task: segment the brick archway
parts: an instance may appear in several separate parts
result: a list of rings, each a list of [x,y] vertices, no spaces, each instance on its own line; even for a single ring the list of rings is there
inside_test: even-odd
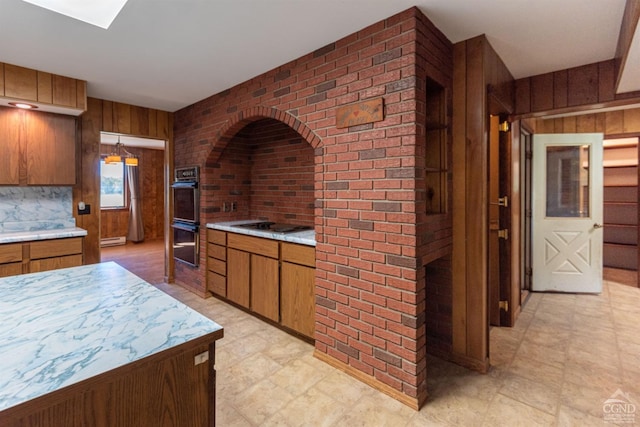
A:
[[[213,162],[217,160],[233,137],[243,128],[250,123],[261,119],[270,118],[278,121],[288,126],[302,136],[309,144],[312,148],[316,149],[322,145],[322,140],[308,127],[294,116],[286,112],[273,108],[260,106],[256,106],[237,113],[221,128],[219,135],[208,158],[214,157]]]

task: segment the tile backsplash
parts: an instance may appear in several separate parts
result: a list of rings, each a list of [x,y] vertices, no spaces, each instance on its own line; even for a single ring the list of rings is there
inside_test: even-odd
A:
[[[72,187],[56,187],[30,186],[28,187],[0,187],[0,233],[57,229],[75,227],[75,221],[72,208]]]

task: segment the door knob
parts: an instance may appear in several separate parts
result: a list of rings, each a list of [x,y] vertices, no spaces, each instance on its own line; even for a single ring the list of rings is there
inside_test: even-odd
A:
[[[602,228],[605,226],[603,225],[598,223],[594,223],[593,228],[596,229]]]

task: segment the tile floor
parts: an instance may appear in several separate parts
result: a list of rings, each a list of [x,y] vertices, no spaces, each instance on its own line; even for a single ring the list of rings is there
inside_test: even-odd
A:
[[[418,413],[314,358],[313,347],[214,298],[204,300],[175,285],[157,285],[163,290],[223,325],[226,335],[218,344],[216,353],[217,381],[217,420],[219,426],[558,426],[604,426],[603,403],[619,389],[635,402],[639,413],[631,421],[640,426],[640,289],[606,281],[602,295],[532,294],[514,328],[493,328],[491,332],[491,371],[484,376],[430,356],[428,378],[429,400]]]

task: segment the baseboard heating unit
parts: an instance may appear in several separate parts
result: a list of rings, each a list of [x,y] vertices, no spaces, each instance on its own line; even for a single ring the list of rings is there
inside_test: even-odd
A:
[[[100,246],[103,247],[122,245],[126,244],[126,237],[122,236],[118,237],[101,238],[100,242]]]

